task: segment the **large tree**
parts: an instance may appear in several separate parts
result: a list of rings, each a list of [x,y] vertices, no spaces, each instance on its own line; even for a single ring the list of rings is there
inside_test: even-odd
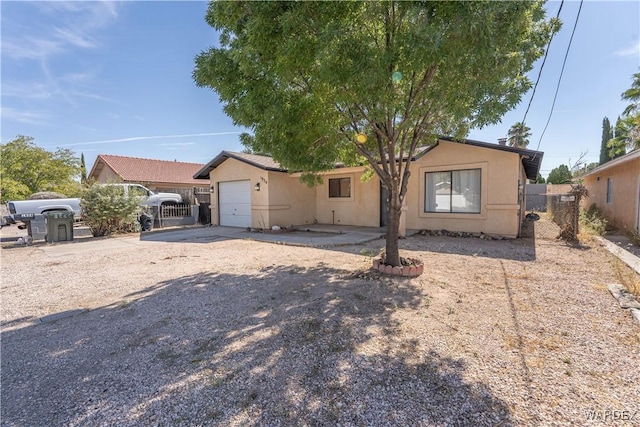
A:
[[[610,123],[608,117],[604,117],[602,125],[602,136],[600,152],[600,156],[599,163],[603,164],[611,160],[610,150],[607,144],[613,137],[613,130]]]
[[[552,34],[560,25],[557,20],[546,21],[542,2],[449,2],[210,2],[205,20],[220,33],[219,47],[213,47],[197,56],[194,72],[196,85],[213,88],[219,95],[225,111],[236,124],[250,129],[251,133],[242,135],[242,143],[258,152],[267,152],[288,169],[305,171],[304,178],[317,183],[318,173],[331,169],[338,160],[350,164],[365,163],[376,173],[389,195],[387,218],[386,263],[400,266],[398,238],[401,209],[406,195],[411,160],[419,146],[435,142],[437,135],[445,134],[461,138],[472,128],[497,123],[505,112],[513,108],[532,85],[526,74],[541,55]]]
[[[521,122],[517,122],[508,130],[508,142],[510,146],[521,148],[526,148],[529,143],[529,138],[531,135],[530,128],[525,125],[526,124]]]
[[[550,173],[548,177],[546,182],[550,184],[566,184],[571,182],[572,177],[572,173],[567,165],[561,164],[561,165],[553,169]]]
[[[81,189],[77,179],[80,171],[79,166],[79,160],[69,149],[61,149],[51,152],[35,145],[32,137],[18,135],[15,139],[5,144],[0,144],[0,171],[1,183],[0,187],[2,203],[8,200],[18,200],[27,198],[31,194],[44,191],[54,191],[70,196],[78,195]]]

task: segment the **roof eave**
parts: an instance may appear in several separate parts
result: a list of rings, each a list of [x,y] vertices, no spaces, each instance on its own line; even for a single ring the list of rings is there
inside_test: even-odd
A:
[[[604,164],[599,166],[585,174],[581,177],[583,178],[600,173],[610,168],[634,159],[640,157],[640,149],[638,149],[619,157],[614,159]]]
[[[208,163],[193,176],[194,179],[209,179],[209,175],[212,170],[216,168],[225,161],[230,158],[234,159],[260,169],[268,171],[287,172],[286,169],[270,167],[252,161],[237,155],[234,153],[226,151],[223,151]]]

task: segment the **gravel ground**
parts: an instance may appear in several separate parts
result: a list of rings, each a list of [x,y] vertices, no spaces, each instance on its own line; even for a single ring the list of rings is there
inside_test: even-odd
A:
[[[640,328],[609,294],[605,284],[616,281],[616,260],[599,246],[575,248],[553,240],[488,241],[472,238],[416,236],[401,241],[403,255],[425,261],[425,273],[416,279],[388,278],[369,270],[370,256],[383,247],[383,239],[365,245],[320,249],[294,247],[242,240],[166,242],[121,238],[2,250],[1,426],[243,426],[247,425],[286,426],[604,425],[640,425]],[[80,308],[89,309],[81,314],[45,323],[38,322],[39,317]]]

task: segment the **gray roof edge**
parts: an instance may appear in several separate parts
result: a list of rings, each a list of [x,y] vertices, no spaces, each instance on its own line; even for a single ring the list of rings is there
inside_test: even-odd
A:
[[[637,157],[640,157],[640,149],[635,149],[637,150],[632,151],[603,164],[590,171],[582,176],[582,178],[599,173],[617,165],[621,164],[634,159]]]
[[[519,154],[521,157],[523,166],[528,179],[536,179],[539,173],[544,153],[543,151],[531,150],[524,148],[520,148],[473,140],[468,139],[458,140],[448,137],[438,137],[438,140],[467,144],[474,146]]]
[[[282,172],[287,172],[287,169],[269,167],[250,160],[243,157],[237,153],[229,151],[223,150],[194,175],[194,179],[209,179],[209,173],[225,161],[226,159],[231,158],[245,163],[263,170]]]

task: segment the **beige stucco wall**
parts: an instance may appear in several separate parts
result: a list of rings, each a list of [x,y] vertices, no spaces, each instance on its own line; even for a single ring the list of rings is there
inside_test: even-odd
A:
[[[412,164],[412,175],[408,186],[406,226],[409,229],[423,229],[474,232],[512,237],[517,237],[520,223],[519,185],[524,185],[524,175],[519,154],[445,141],[440,141],[438,145]],[[481,169],[481,208],[479,214],[455,213],[425,213],[425,173],[465,169]]]
[[[319,223],[326,224],[354,225],[376,227],[380,227],[380,182],[377,176],[372,177],[364,182],[361,179],[364,172],[364,167],[357,168],[340,168],[323,175],[323,184],[316,186],[316,217]],[[350,177],[351,187],[351,194],[349,198],[329,198],[329,179]]]
[[[523,198],[523,188],[526,178],[519,154],[445,141],[440,141],[439,145],[413,163],[403,215],[403,220],[407,229],[423,229],[474,232],[511,237],[517,237],[524,212],[520,209]],[[261,191],[252,191],[252,226],[262,228],[278,225],[302,225],[311,223],[353,225],[376,227],[380,226],[380,182],[376,175],[363,182],[361,178],[365,168],[340,168],[323,175],[323,183],[311,189],[299,182],[299,174],[266,171],[234,159],[228,159],[210,173],[210,178],[217,191],[219,182],[251,179],[252,187],[260,181]],[[477,214],[449,213],[425,213],[425,172],[481,169],[481,211]],[[347,177],[351,179],[351,194],[349,198],[329,198],[328,179]],[[212,205],[212,223],[219,224],[217,200],[215,196]]]
[[[269,227],[275,225],[283,226],[313,224],[315,219],[316,206],[315,189],[309,187],[300,181],[298,177],[295,177],[283,172],[272,172],[268,172],[268,184],[263,183],[268,190],[268,197],[269,201],[268,208]]]
[[[100,183],[117,182],[122,182],[122,179],[109,167],[104,166],[96,178],[96,182]]]
[[[582,201],[583,208],[587,208],[594,202],[609,221],[623,230],[633,230],[640,231],[638,222],[640,205],[640,157],[612,167],[585,177],[584,184],[589,192],[589,197]],[[606,203],[607,189],[607,178],[613,178],[613,187],[611,203]]]
[[[556,194],[566,194],[570,193],[572,189],[571,184],[547,184],[547,189],[546,191],[547,195]]]
[[[219,225],[218,192],[220,182],[250,180],[251,184],[251,213],[252,217],[251,226],[258,228],[270,228],[274,225],[285,226],[313,223],[315,210],[315,190],[301,183],[298,178],[293,177],[284,172],[268,171],[255,167],[235,159],[229,158],[210,173],[210,183],[215,189],[210,206],[212,225]],[[254,191],[255,183],[260,183],[260,191]]]
[[[210,173],[210,183],[214,188],[214,192],[211,196],[211,202],[210,206],[211,212],[211,221],[212,225],[219,225],[219,208],[218,204],[219,182],[250,180],[252,188],[255,183],[259,182],[261,174],[266,175],[267,172],[234,159],[228,159]],[[258,192],[251,190],[251,199],[252,207],[264,205],[268,203],[268,199],[267,191],[262,191]],[[252,208],[252,227],[258,227],[259,215],[255,215]]]

